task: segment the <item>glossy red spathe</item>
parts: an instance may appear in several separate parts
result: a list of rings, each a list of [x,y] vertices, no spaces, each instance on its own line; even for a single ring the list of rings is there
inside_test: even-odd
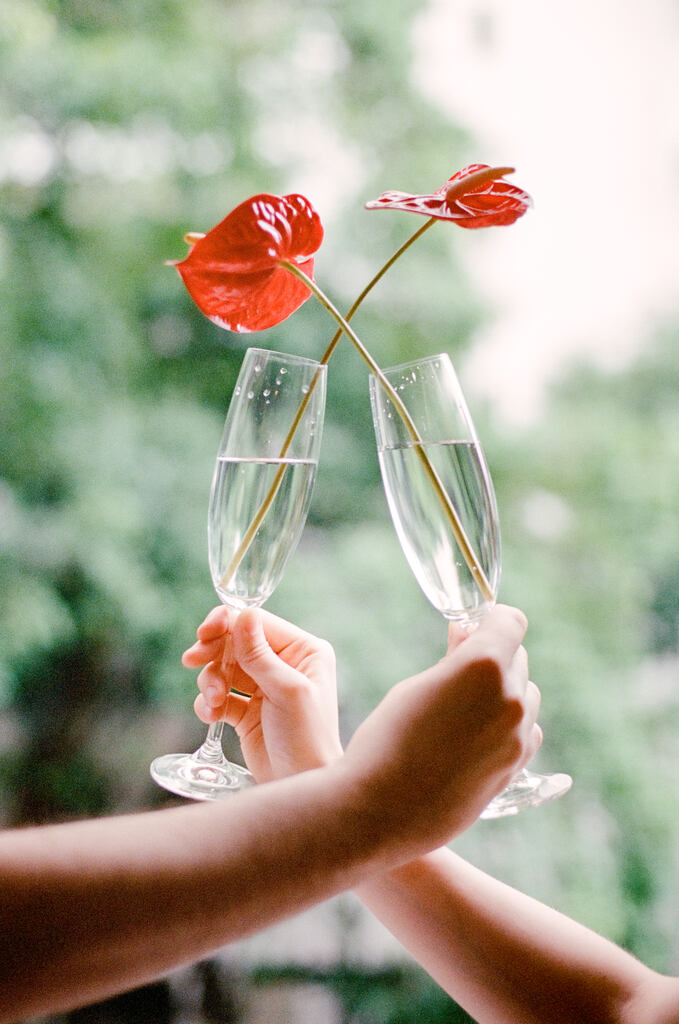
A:
[[[208,318],[221,327],[239,333],[265,330],[287,318],[309,298],[311,293],[306,285],[279,264],[284,260],[296,264],[309,278],[313,276],[313,257],[322,243],[323,233],[320,217],[306,198],[298,194],[279,196],[264,193],[244,201],[203,237],[189,236],[192,246],[187,257],[174,263],[196,305]]]
[[[432,218],[451,221],[462,227],[472,229],[496,225],[510,225],[523,215],[532,204],[532,199],[525,191],[502,180],[504,175],[512,172],[514,168],[492,168],[486,164],[471,164],[452,176],[440,189],[429,195],[416,195],[395,191],[385,192],[376,199],[365,203],[367,209],[393,209],[417,213]]]

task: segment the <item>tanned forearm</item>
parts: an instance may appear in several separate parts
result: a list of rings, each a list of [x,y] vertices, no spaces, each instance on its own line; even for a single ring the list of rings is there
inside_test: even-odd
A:
[[[352,795],[340,767],[310,772],[211,805],[201,804],[135,815],[0,833],[0,1021],[4,1024],[48,1011],[55,1012],[100,999],[158,977],[180,964],[201,958],[222,945],[271,924],[356,884],[369,868],[385,867],[394,862],[394,847],[381,827]]]
[[[481,1024],[675,1024],[679,1019],[679,982],[655,974],[615,945],[551,909],[475,869],[445,848],[376,878],[358,888],[358,894],[429,973]]]

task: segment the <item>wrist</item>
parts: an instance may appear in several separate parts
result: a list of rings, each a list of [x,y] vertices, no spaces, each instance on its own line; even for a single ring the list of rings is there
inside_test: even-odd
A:
[[[358,770],[352,759],[344,756],[328,764],[321,770],[326,773],[327,798],[335,804],[344,822],[343,827],[352,838],[353,847],[371,870],[380,872],[394,868],[440,844],[434,841],[427,842],[426,834],[429,829],[423,822],[419,827],[416,821],[423,816],[408,811],[407,803],[398,794],[399,787],[394,780]]]
[[[298,864],[305,877],[305,898],[300,905],[307,905],[346,889],[354,888],[372,875],[389,869],[410,858],[410,846],[405,842],[406,830],[394,827],[394,822],[383,814],[377,789],[367,785],[341,758],[321,767],[311,769],[252,789],[246,796],[235,798],[252,822],[266,822],[265,834],[258,828],[248,838],[256,850],[250,862],[257,877],[276,871],[280,877],[278,897],[284,898],[284,863]],[[267,896],[267,910],[271,909],[271,892]],[[226,819],[233,831],[233,819],[231,815]],[[250,877],[247,888],[257,888]],[[297,873],[291,869],[288,874],[297,878]]]

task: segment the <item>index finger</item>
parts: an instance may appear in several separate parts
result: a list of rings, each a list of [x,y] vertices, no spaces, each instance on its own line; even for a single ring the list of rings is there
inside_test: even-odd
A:
[[[216,639],[205,643],[198,641],[182,653],[181,660],[182,664],[188,668],[193,668],[201,666],[217,659],[223,649],[224,645],[223,637],[217,637]]]
[[[196,634],[199,641],[206,642],[216,639],[226,634],[229,629],[229,610],[223,605],[219,605],[211,610],[196,630]]]
[[[198,627],[196,631],[197,641],[182,654],[182,663],[185,667],[196,668],[216,659],[229,631],[230,624],[229,611],[225,606],[220,605],[212,609]]]

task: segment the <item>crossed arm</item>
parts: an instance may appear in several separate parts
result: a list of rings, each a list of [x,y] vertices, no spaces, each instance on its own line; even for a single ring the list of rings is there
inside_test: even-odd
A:
[[[228,696],[228,716],[237,719],[251,768],[272,782],[213,804],[191,804],[155,812],[0,833],[0,1021],[4,1024],[92,1002],[150,980],[255,931],[434,849],[467,827],[537,745],[537,691],[527,685],[520,650],[525,625],[519,613],[499,609],[467,643],[418,676],[397,684],[357,731],[342,757],[334,714],[327,711],[329,697],[334,705],[334,661],[329,645],[313,644],[286,625],[243,613],[233,638],[251,657],[272,658],[277,682],[267,692],[228,658],[232,634],[213,619],[199,629],[199,644],[184,660],[210,664],[220,647],[220,673],[243,694]],[[476,737],[453,761],[440,759],[440,750],[451,750],[460,731]],[[266,620],[279,653],[274,655],[260,628]],[[214,664],[201,681],[216,683]]]
[[[355,889],[360,897],[432,976],[461,1005],[482,1024],[679,1024],[679,980],[659,975],[607,940],[551,909],[479,871],[444,847],[383,872],[374,872]],[[334,663],[327,644],[272,616],[246,614],[229,629],[226,611],[217,608],[199,631],[199,642],[183,656],[187,666],[206,665],[200,675],[196,712],[205,722],[222,716],[238,729],[249,767],[270,777],[283,770],[302,770],[339,755],[333,679]],[[535,702],[537,691],[528,683],[525,652],[521,646],[505,662],[505,674],[523,679],[527,702]],[[261,767],[268,738],[275,734],[265,728],[275,721],[281,729],[274,735],[286,750]],[[463,654],[470,640],[452,628],[446,659]],[[446,749],[445,764],[454,772],[458,741]],[[533,752],[539,739],[535,732],[522,751],[524,761]],[[250,700],[229,695],[227,685],[253,695]],[[485,699],[486,692],[481,684],[478,698]]]
[[[356,890],[364,901],[440,985],[481,1024],[669,1024],[679,1022],[679,981],[657,975],[617,946],[566,917],[474,868],[448,849],[442,849],[373,879]]]

